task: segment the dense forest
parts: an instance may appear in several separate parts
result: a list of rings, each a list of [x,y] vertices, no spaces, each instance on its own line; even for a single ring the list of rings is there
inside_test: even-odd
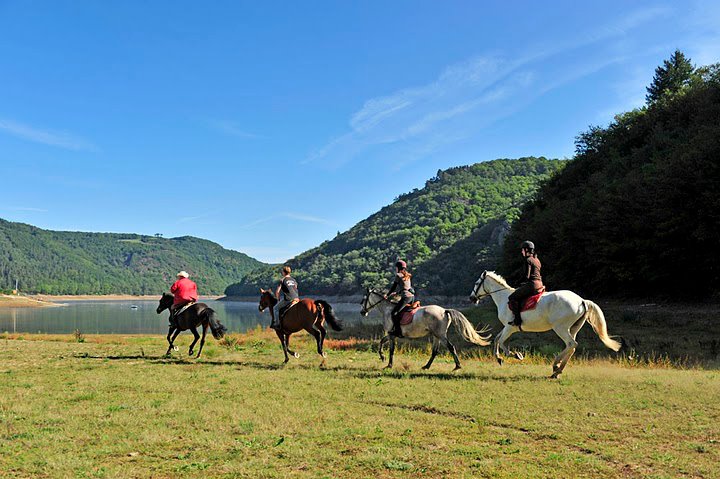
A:
[[[415,283],[422,292],[437,294],[461,294],[468,289],[485,264],[496,264],[500,253],[499,246],[509,224],[519,214],[519,206],[533,196],[539,185],[563,167],[566,162],[541,158],[524,158],[515,160],[502,159],[440,171],[421,188],[400,196],[391,204],[333,239],[288,261],[293,268],[304,294],[350,294],[360,292],[364,286],[385,286],[391,278],[392,266],[399,257],[405,259],[415,274]],[[278,268],[266,267],[251,272],[238,283],[227,288],[226,295],[255,295],[259,288],[277,284],[279,277]]]
[[[503,259],[503,271],[510,273],[518,270],[519,252],[517,246],[521,240],[531,239],[536,243],[549,289],[572,289],[587,295],[639,296],[671,299],[718,298],[720,287],[720,256],[715,254],[720,236],[720,64],[696,68],[677,50],[656,72],[643,107],[620,115],[606,128],[592,127],[577,137],[577,155],[561,173],[555,176],[540,189],[535,199],[524,207],[509,236]]]
[[[264,264],[242,253],[224,249],[216,243],[192,237],[183,237],[168,239],[130,234],[116,234],[49,231],[23,224],[0,220],[0,290],[12,289],[17,278],[21,290],[30,293],[65,294],[158,294],[167,289],[180,269],[187,270],[198,284],[201,294],[219,294],[229,284],[243,277],[248,271]]]

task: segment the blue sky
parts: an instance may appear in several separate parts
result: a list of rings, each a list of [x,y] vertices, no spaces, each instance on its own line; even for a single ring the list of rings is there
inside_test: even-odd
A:
[[[200,236],[266,261],[279,262],[335,236],[445,168],[493,159],[524,156],[571,157],[574,137],[590,124],[606,124],[615,113],[641,105],[655,67],[679,47],[698,65],[720,61],[720,5],[716,2],[482,2],[476,1],[130,2],[0,0],[0,172],[3,182],[0,217],[50,229]]]

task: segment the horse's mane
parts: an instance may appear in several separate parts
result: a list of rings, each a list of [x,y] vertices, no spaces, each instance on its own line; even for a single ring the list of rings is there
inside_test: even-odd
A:
[[[511,289],[511,287],[503,277],[499,274],[493,271],[487,271],[485,276],[489,276],[497,282],[502,286],[506,288]]]
[[[278,303],[278,301],[276,297],[272,294],[270,289],[266,289],[268,290],[264,290],[262,294],[263,296],[267,295],[270,299],[270,300],[273,305],[273,306]]]

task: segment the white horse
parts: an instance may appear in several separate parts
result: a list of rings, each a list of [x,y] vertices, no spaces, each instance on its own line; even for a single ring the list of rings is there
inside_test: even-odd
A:
[[[487,326],[478,332],[462,313],[453,309],[447,309],[434,305],[430,305],[419,308],[410,324],[401,326],[402,335],[407,338],[420,338],[432,333],[433,337],[432,353],[429,361],[421,369],[429,369],[439,351],[441,340],[446,344],[455,362],[455,370],[462,368],[454,345],[448,340],[447,333],[451,322],[453,322],[459,334],[467,341],[477,345],[484,346],[490,345],[491,335],[483,335],[489,330]],[[396,336],[389,334],[393,327],[391,313],[396,304],[387,299],[383,292],[368,288],[362,302],[361,315],[366,316],[376,306],[383,316],[383,326],[385,334],[379,343],[379,353],[381,361],[385,360],[383,349],[386,342],[390,341],[389,361],[386,368],[392,368],[396,340]]]
[[[570,291],[563,290],[546,293],[541,296],[535,308],[522,313],[522,331],[531,332],[544,332],[552,329],[565,343],[565,349],[556,356],[553,363],[553,372],[550,378],[556,378],[561,374],[567,363],[574,353],[578,344],[575,337],[587,320],[604,345],[617,352],[622,345],[608,335],[606,322],[603,312],[594,302],[584,299]],[[476,282],[470,297],[477,304],[482,297],[491,296],[498,310],[498,319],[505,326],[496,338],[494,345],[494,353],[499,363],[503,362],[500,349],[506,354],[510,353],[504,343],[511,335],[520,330],[518,326],[508,324],[514,321],[514,315],[508,306],[508,298],[514,290],[501,276],[493,272],[484,271]],[[513,353],[519,359],[523,358],[519,353]]]

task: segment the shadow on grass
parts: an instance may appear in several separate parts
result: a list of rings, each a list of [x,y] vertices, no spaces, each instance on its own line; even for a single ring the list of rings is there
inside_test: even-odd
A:
[[[482,372],[447,372],[388,370],[379,365],[375,367],[362,367],[341,364],[329,366],[325,363],[315,364],[302,364],[291,360],[288,364],[281,361],[274,363],[241,360],[227,361],[173,357],[142,355],[138,354],[130,355],[110,355],[106,356],[83,354],[77,354],[73,356],[78,359],[87,359],[117,361],[126,361],[130,360],[143,361],[149,364],[172,365],[194,365],[227,366],[242,368],[250,368],[260,370],[281,370],[287,368],[307,371],[322,372],[335,372],[344,373],[349,376],[358,379],[419,379],[451,381],[459,381],[468,380],[509,382],[532,381],[545,381],[546,377],[524,374],[508,376]]]

